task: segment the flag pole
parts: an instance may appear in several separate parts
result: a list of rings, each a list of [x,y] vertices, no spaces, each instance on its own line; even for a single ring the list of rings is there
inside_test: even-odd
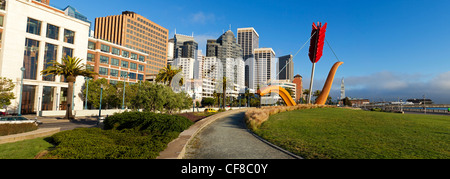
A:
[[[315,69],[316,63],[313,63],[312,70],[310,85],[308,99],[308,104],[311,104],[312,94],[313,90],[312,92],[313,85],[313,81],[315,72]]]

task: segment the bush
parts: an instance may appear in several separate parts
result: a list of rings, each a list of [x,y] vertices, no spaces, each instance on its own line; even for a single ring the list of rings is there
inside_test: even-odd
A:
[[[120,114],[116,114],[105,119],[105,130],[97,128],[84,128],[61,132],[51,137],[51,142],[56,146],[54,150],[50,151],[44,158],[79,159],[154,159],[166,148],[168,143],[175,139],[179,134],[193,124],[189,119],[181,116],[158,114],[147,112],[125,112]]]
[[[0,124],[0,136],[11,135],[16,134],[33,131],[38,129],[38,126],[35,125],[35,123],[23,123],[19,124]]]
[[[105,127],[103,128],[107,130],[112,129],[118,130],[129,129],[134,129],[140,131],[144,131],[148,133],[157,134],[164,134],[168,132],[181,132],[188,128],[188,127],[194,123],[185,117],[176,115],[157,114],[150,112],[125,112],[120,114],[116,114],[105,119],[104,123]]]

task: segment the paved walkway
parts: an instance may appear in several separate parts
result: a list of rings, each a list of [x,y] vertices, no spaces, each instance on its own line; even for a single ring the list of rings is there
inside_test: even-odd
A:
[[[278,150],[263,142],[251,134],[247,129],[244,120],[244,116],[245,112],[242,112],[233,114],[223,118],[219,119],[202,130],[187,147],[185,158],[190,159],[295,159],[287,154]]]

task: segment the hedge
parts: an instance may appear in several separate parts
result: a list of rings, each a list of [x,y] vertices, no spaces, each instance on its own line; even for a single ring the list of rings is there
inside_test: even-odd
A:
[[[166,148],[168,143],[175,139],[179,134],[190,126],[192,122],[186,118],[181,116],[176,116],[151,113],[130,112],[126,112],[121,114],[116,114],[105,119],[105,130],[97,128],[83,128],[61,132],[52,136],[50,141],[55,145],[55,149],[49,152],[44,158],[73,159],[154,159]]]
[[[18,124],[0,124],[0,136],[4,136],[9,135],[16,134],[33,131],[38,129],[38,126],[33,123],[22,123]]]

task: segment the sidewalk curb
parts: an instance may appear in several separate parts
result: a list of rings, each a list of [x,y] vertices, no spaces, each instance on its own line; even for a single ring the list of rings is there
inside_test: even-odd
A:
[[[242,108],[244,109],[239,109],[235,110],[222,112],[218,114],[211,116],[200,121],[191,126],[191,127],[180,134],[178,138],[169,143],[167,148],[163,151],[159,153],[161,154],[156,158],[159,159],[183,159],[184,155],[185,155],[186,149],[187,146],[194,137],[204,128],[213,122],[226,116],[242,112],[244,112],[252,108]]]
[[[61,128],[42,128],[34,131],[18,134],[11,135],[5,136],[1,136],[0,139],[0,144],[12,143],[15,142],[42,137],[49,136],[59,132]]]

